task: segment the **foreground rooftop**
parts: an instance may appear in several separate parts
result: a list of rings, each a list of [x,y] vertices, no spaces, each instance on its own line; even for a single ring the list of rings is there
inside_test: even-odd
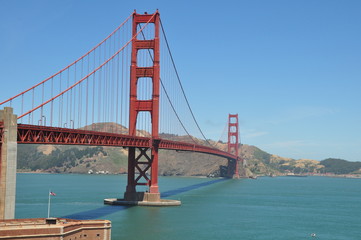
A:
[[[96,239],[111,240],[111,222],[108,220],[75,220],[63,218],[35,218],[33,219],[22,219],[0,220],[0,239],[18,240],[21,239],[30,239],[34,240],[39,239],[48,239],[53,240],[62,239],[66,240],[85,239],[90,239],[88,240]]]

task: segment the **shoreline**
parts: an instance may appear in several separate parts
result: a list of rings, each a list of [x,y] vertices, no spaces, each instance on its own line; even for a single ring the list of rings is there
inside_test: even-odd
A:
[[[323,177],[340,178],[344,178],[361,179],[361,175],[359,174],[304,174],[306,175],[302,175],[302,177],[307,177],[312,176]],[[69,174],[90,175],[127,175],[127,173],[118,173],[98,174],[78,173],[71,173],[67,172],[59,173],[54,173],[43,171],[17,171],[17,173],[28,174]],[[182,175],[166,176],[160,175],[160,177],[184,177],[205,178],[209,178],[211,177],[203,176],[194,176]],[[275,175],[271,176],[265,175],[255,175],[258,177],[286,177],[289,175],[285,174],[280,174],[282,175]],[[245,177],[241,179],[247,179],[247,177]],[[221,177],[216,177],[219,178],[223,178]]]

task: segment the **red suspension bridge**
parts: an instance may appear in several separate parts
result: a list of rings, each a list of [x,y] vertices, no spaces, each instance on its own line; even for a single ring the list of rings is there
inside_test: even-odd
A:
[[[145,199],[152,202],[160,202],[158,182],[158,150],[163,149],[198,152],[215,155],[228,159],[228,176],[239,177],[238,164],[241,160],[238,153],[238,115],[229,115],[228,134],[228,152],[223,151],[211,145],[205,137],[195,118],[181,83],[158,11],[153,14],[143,14],[133,13],[107,37],[84,55],[63,69],[32,87],[1,103],[0,122],[1,179],[5,178],[6,159],[12,156],[16,158],[16,144],[94,145],[99,146],[119,146],[128,148],[128,182],[124,197],[127,201],[140,201]],[[145,185],[149,187],[149,192],[141,194],[137,193],[136,186]],[[16,116],[12,114],[14,108]]]

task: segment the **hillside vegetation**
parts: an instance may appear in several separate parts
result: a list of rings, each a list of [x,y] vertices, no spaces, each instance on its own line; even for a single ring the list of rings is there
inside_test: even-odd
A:
[[[360,168],[361,170],[361,162],[351,162],[341,159],[329,158],[320,162],[320,164],[321,164],[325,167],[324,170],[326,172],[337,174],[359,174],[361,173]]]
[[[18,145],[18,171],[42,172],[59,173],[86,173],[90,170],[94,172],[107,172],[115,174],[127,172],[127,149],[120,147],[80,147],[41,145]],[[242,145],[241,149],[244,162],[244,167],[240,166],[240,171],[245,178],[254,175],[282,175],[287,173],[304,174],[322,173],[343,174],[361,174],[361,162],[350,162],[345,160],[329,158],[319,162],[319,161],[307,159],[301,159],[297,160],[269,154],[254,146]],[[221,176],[224,168],[227,164],[227,160],[217,157],[204,154],[188,152],[180,152],[168,150],[161,150],[159,157],[159,174],[166,176]]]
[[[74,146],[30,145],[18,145],[18,171],[44,172],[57,173],[88,173],[89,171],[95,173],[110,173],[115,174],[127,172],[127,161],[128,149],[121,147],[96,147]],[[345,160],[332,158],[326,159],[320,162],[315,160],[307,159],[293,159],[270,154],[254,146],[246,145],[239,145],[239,151],[244,161],[239,170],[242,177],[248,177],[256,175],[283,175],[288,173],[303,174],[329,173],[334,174],[361,174],[361,162],[349,162]],[[182,152],[166,150],[159,150],[159,174],[166,176],[224,176],[226,171],[227,159],[205,154],[189,152]],[[127,134],[127,129],[119,125],[112,123],[104,123],[100,124],[95,124],[85,127],[89,130],[105,131],[115,131]],[[190,137],[167,134],[161,134],[162,138],[174,140],[189,141]],[[227,144],[220,142],[217,143],[209,140],[211,144],[222,150],[227,151]],[[146,136],[147,132],[140,132],[139,134]],[[197,138],[198,143],[203,142]]]

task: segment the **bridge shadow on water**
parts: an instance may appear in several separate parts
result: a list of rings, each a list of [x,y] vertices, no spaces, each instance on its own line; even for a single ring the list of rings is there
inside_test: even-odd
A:
[[[216,183],[224,181],[229,179],[225,179],[224,178],[220,179],[217,179],[201,183],[188,186],[185,187],[172,190],[161,193],[161,197],[163,197],[163,198],[171,196],[182,193],[196,189],[210,185]]]
[[[124,210],[134,206],[123,206],[107,205],[102,207],[91,210],[76,213],[69,215],[63,216],[63,218],[75,219],[79,220],[92,219],[98,219],[107,215]],[[217,180],[213,180],[201,183],[188,186],[168,191],[161,193],[161,197],[164,198],[168,197],[193,190],[213,184],[228,180],[229,179],[215,179]]]

